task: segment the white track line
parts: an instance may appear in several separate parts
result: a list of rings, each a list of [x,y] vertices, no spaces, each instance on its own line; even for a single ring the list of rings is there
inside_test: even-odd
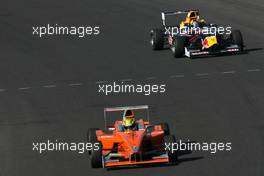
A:
[[[18,90],[27,90],[32,88],[30,87],[22,87],[18,88]]]
[[[185,76],[184,74],[181,74],[177,75],[171,75],[170,78],[181,78]]]
[[[233,70],[231,71],[220,72],[223,74],[234,74],[236,72]]]
[[[109,81],[97,81],[94,83],[99,84],[107,83]]]
[[[195,74],[195,76],[208,76],[210,74],[208,73],[199,73]]]
[[[260,69],[250,69],[246,71],[250,72],[257,72],[262,70]]]
[[[148,77],[145,79],[149,80],[153,80],[157,78],[158,77],[153,77],[155,76],[151,77]]]
[[[82,83],[72,83],[67,85],[71,86],[80,86],[84,84]]]
[[[53,88],[58,86],[55,85],[46,85],[42,87],[46,88]]]
[[[172,75],[168,77],[170,78],[182,78],[186,76],[183,74],[176,74],[178,75]],[[237,72],[235,70],[231,70],[229,71],[219,72],[222,74],[233,74]],[[200,76],[198,77],[207,76],[211,73],[196,73],[195,76]],[[54,84],[49,84],[51,85],[47,85],[41,86],[44,88],[53,88],[58,86]],[[248,69],[247,72],[258,72],[262,71],[261,69],[257,68],[255,69]],[[72,83],[68,84],[68,86],[81,86],[84,84],[82,83]],[[33,87],[19,87],[21,88],[17,88],[17,90],[28,90],[32,88]],[[129,78],[127,79],[123,79],[120,81],[124,82],[133,81],[133,79]],[[94,83],[99,84],[107,83],[109,81],[97,81]],[[147,77],[146,80],[152,80],[157,79],[157,77],[153,77],[155,76],[151,77]],[[0,89],[0,92],[4,92],[8,90],[5,89]]]
[[[122,79],[121,82],[125,82],[132,81],[134,80],[129,78],[127,79]]]
[[[6,91],[6,89],[0,89],[0,92],[2,92]]]

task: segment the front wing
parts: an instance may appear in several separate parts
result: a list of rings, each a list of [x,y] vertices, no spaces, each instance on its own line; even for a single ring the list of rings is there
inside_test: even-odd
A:
[[[104,160],[104,164],[103,164],[105,168],[113,167],[126,166],[138,165],[147,164],[163,163],[166,164],[164,163],[169,163],[169,158],[167,154],[162,154],[164,155],[153,157],[149,160],[138,161],[134,160],[118,161],[120,160]]]
[[[240,47],[236,45],[233,45],[231,46],[221,50],[212,51],[202,50],[189,50],[189,49],[185,47],[185,56],[189,57],[189,58],[198,56],[211,55],[218,55],[232,53],[241,52],[241,51]]]

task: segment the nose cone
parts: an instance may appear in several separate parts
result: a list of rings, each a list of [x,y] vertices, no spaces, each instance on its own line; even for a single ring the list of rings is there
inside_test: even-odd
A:
[[[122,137],[124,141],[130,149],[131,150],[134,152],[138,152],[140,147],[141,143],[144,133],[144,131],[130,131],[126,133],[124,133],[120,136]]]

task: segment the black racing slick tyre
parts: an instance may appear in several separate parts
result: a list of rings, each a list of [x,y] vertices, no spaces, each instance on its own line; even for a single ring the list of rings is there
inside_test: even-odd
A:
[[[176,163],[178,160],[178,152],[173,150],[172,147],[174,143],[175,145],[176,141],[175,136],[173,135],[166,135],[168,136],[164,136],[164,145],[165,147],[169,145],[171,147],[168,149],[166,149],[166,153],[168,154],[169,159],[169,163]]]
[[[241,30],[233,30],[231,34],[231,39],[234,44],[238,45],[241,49],[242,50],[243,50],[244,44],[242,35],[240,31]]]
[[[102,150],[102,143],[100,141],[96,141],[99,145],[98,150],[94,149],[92,150],[91,155],[91,167],[94,168],[102,168],[103,166]]]
[[[93,143],[97,142],[96,130],[100,130],[97,128],[89,128],[87,134],[87,142],[89,143]],[[89,149],[88,154],[91,155],[91,151]]]
[[[170,135],[170,129],[168,123],[164,122],[165,123],[160,123],[156,125],[161,125],[162,129],[163,130],[165,135]]]
[[[151,35],[151,39],[150,42],[153,50],[162,50],[164,47],[164,34],[162,30],[160,29],[152,29],[150,35]]]
[[[174,43],[171,49],[172,49],[173,55],[176,58],[182,57],[184,55],[185,49],[186,38],[181,36],[176,36],[174,40]]]

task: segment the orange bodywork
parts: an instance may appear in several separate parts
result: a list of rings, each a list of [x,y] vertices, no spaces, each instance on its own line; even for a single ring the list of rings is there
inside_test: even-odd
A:
[[[152,163],[165,163],[169,162],[167,155],[164,155],[147,158],[143,157],[152,152],[159,152],[163,151],[163,142],[164,132],[160,125],[151,126],[151,130],[147,131],[150,129],[145,127],[150,123],[142,120],[137,120],[136,123],[139,126],[137,130],[121,130],[122,125],[122,121],[116,121],[112,129],[112,134],[106,134],[101,130],[96,131],[97,138],[102,144],[102,153],[104,160],[104,167],[118,166],[131,165],[145,164]]]

